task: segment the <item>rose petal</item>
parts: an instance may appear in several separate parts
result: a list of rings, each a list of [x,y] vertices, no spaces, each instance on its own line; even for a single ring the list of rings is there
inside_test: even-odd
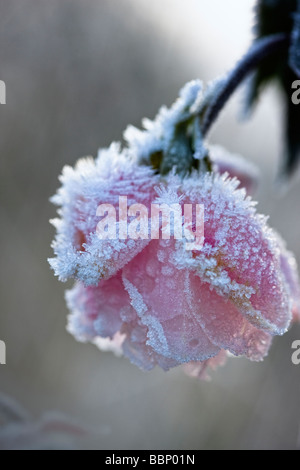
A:
[[[176,269],[167,261],[171,251],[167,243],[159,240],[153,240],[148,247],[133,260],[123,271],[123,279],[124,285],[130,296],[132,305],[136,311],[142,323],[148,328],[147,343],[159,354],[175,360],[179,363],[188,362],[193,360],[200,361],[205,360],[217,354],[219,350],[208,338],[202,329],[198,315],[191,307],[190,300],[191,295],[188,284],[187,273]]]

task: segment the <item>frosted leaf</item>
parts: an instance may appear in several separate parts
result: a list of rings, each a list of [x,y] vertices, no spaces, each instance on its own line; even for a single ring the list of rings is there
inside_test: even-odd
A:
[[[200,161],[204,159],[209,153],[208,147],[203,143],[202,137],[203,136],[199,135],[195,142],[195,146],[194,157],[195,160],[199,160]]]
[[[138,163],[150,163],[150,156],[158,152],[168,150],[173,139],[176,127],[178,123],[186,121],[189,117],[197,115],[198,104],[202,100],[202,84],[200,80],[193,80],[185,85],[180,91],[178,100],[168,109],[164,106],[160,110],[154,121],[144,120],[143,123],[145,130],[141,131],[130,125],[124,132],[124,138],[128,145],[128,152]]]
[[[210,81],[206,86],[202,96],[196,100],[194,104],[191,108],[192,113],[197,115],[201,115],[207,108],[207,107],[212,105],[214,98],[220,95],[221,91],[227,83],[227,75],[224,75]]]

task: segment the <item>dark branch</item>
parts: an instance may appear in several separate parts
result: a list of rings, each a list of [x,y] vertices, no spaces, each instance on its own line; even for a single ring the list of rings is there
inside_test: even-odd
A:
[[[205,114],[201,128],[203,136],[206,136],[212,125],[231,96],[238,87],[243,81],[257,66],[257,65],[267,57],[269,57],[289,45],[290,37],[286,34],[276,34],[256,41],[245,56],[238,63],[232,72],[230,72],[225,84],[221,89],[220,93],[217,95],[208,108]]]

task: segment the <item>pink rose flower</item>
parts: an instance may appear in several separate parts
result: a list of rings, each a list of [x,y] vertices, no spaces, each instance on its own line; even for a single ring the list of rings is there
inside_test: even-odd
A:
[[[55,222],[58,232],[54,247],[57,257],[50,261],[60,279],[75,277],[77,282],[74,288],[66,294],[70,313],[68,329],[79,341],[91,341],[106,350],[111,349],[126,356],[141,368],[151,370],[156,364],[166,370],[172,367],[190,363],[194,374],[197,369],[199,376],[209,363],[223,362],[225,351],[237,356],[243,355],[254,361],[261,361],[268,352],[273,336],[285,334],[293,317],[299,315],[299,283],[295,260],[286,250],[281,239],[268,226],[265,217],[257,214],[254,203],[246,194],[245,189],[236,189],[240,182],[225,175],[211,174],[201,176],[196,172],[183,180],[171,174],[160,180],[159,198],[155,190],[159,180],[148,167],[139,166],[117,154],[104,151],[95,163],[91,160],[80,163],[75,170],[66,169],[62,179],[63,185],[54,201],[62,206],[60,213],[63,218]],[[150,209],[150,202],[190,204],[203,204],[205,209],[205,241],[201,251],[187,251],[184,240],[100,240],[96,235],[97,222],[96,209],[100,202],[109,202],[118,207],[118,195],[127,193],[132,203],[142,202]]]
[[[207,150],[199,135],[195,142],[195,159],[210,154],[214,172],[195,171],[180,177],[171,172],[164,176],[157,174],[151,166],[155,159],[166,154],[171,162],[177,151],[183,156],[185,143],[176,142],[176,129],[183,119],[192,120],[204,104],[200,81],[193,81],[181,91],[179,100],[169,109],[162,108],[154,121],[144,121],[145,131],[129,127],[124,134],[129,147],[121,151],[119,144],[113,144],[109,149],[100,151],[98,159],[81,159],[75,168],[65,167],[61,180],[62,186],[52,200],[58,205],[60,218],[52,221],[58,231],[53,246],[56,257],[49,260],[59,280],[76,279],[75,287],[66,293],[66,299],[70,312],[68,330],[80,341],[94,343],[101,349],[125,355],[133,363],[148,371],[157,365],[165,370],[183,364],[192,375],[206,377],[208,368],[224,363],[227,353],[260,361],[267,355],[274,335],[284,335],[292,321],[300,319],[300,290],[296,261],[276,232],[267,225],[267,219],[256,212],[255,203],[248,195],[254,189],[257,173],[252,166],[216,147]],[[187,249],[186,239],[161,239],[100,238],[97,228],[99,220],[97,207],[102,204],[111,204],[115,210],[118,231],[122,231],[120,196],[126,196],[128,205],[143,204],[150,216],[152,203],[171,205],[176,203],[181,209],[187,204],[204,206],[204,243],[202,249]]]

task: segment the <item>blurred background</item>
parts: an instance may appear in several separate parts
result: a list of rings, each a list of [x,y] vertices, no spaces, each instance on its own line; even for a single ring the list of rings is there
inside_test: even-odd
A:
[[[57,178],[64,164],[73,164],[81,156],[96,155],[98,147],[107,147],[112,140],[121,140],[123,131],[129,123],[139,126],[143,116],[153,118],[161,104],[171,105],[185,82],[197,77],[207,81],[227,72],[250,45],[254,21],[253,0],[126,0],[9,0],[0,0],[0,77],[7,85],[7,105],[0,105],[0,244],[1,248],[0,285],[1,304],[0,337],[7,345],[7,366],[0,366],[0,392],[16,399],[36,418],[46,410],[57,410],[72,417],[91,430],[91,434],[77,442],[77,448],[107,449],[300,449],[300,368],[291,363],[291,343],[300,337],[300,325],[294,325],[285,337],[275,339],[270,354],[263,363],[258,364],[242,359],[231,359],[226,366],[213,373],[211,383],[199,382],[186,376],[181,370],[142,372],[126,360],[98,351],[96,346],[78,344],[65,330],[67,312],[63,291],[72,284],[60,284],[48,267],[54,230],[48,221],[55,216],[55,208],[48,201],[59,185]],[[300,263],[300,223],[299,214],[300,184],[295,182],[284,193],[275,186],[280,154],[283,146],[280,126],[284,111],[280,97],[275,90],[268,91],[251,120],[243,122],[237,119],[242,113],[244,93],[242,88],[223,113],[211,136],[211,142],[218,143],[256,163],[262,174],[258,197],[260,211],[269,214],[271,225],[281,232]]]

